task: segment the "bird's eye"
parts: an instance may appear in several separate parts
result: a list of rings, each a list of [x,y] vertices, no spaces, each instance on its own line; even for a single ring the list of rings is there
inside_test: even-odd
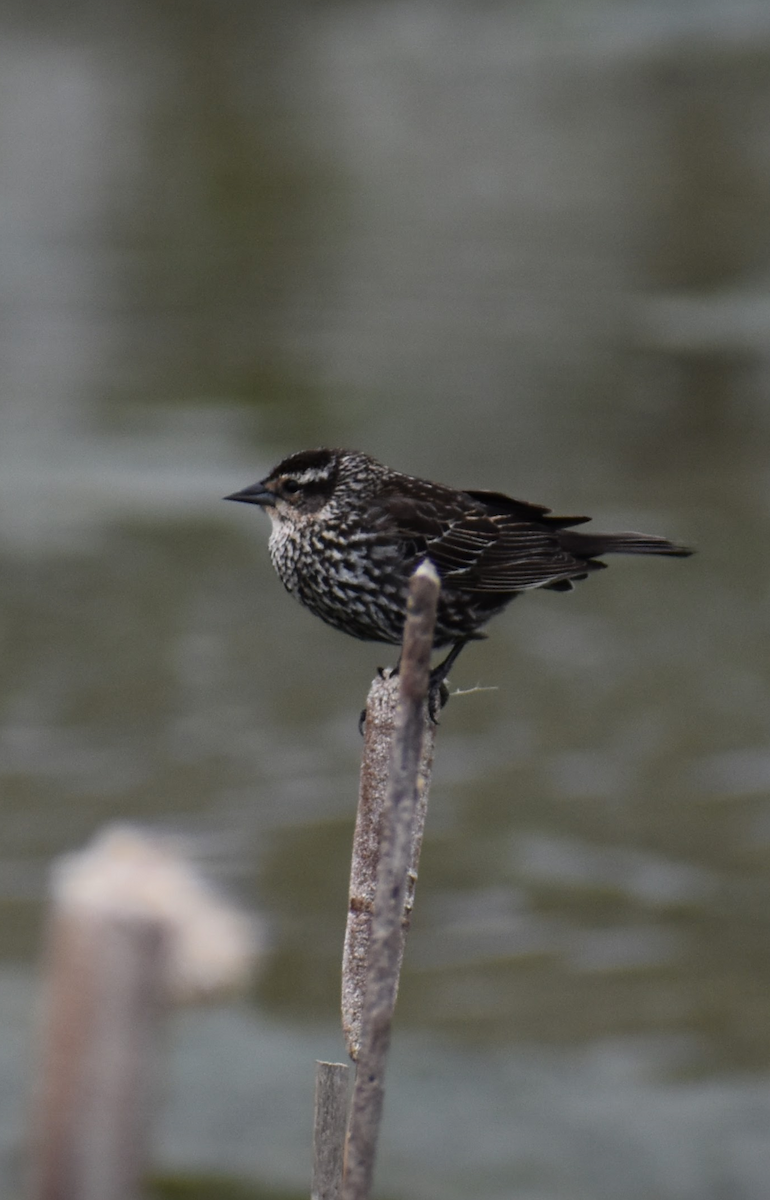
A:
[[[291,479],[291,478],[284,481],[282,489],[285,494],[294,495],[300,491],[300,485],[296,479]]]

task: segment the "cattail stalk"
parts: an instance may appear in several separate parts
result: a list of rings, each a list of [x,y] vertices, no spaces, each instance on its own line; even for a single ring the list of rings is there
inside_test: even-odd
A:
[[[424,813],[429,767],[423,766],[423,786],[419,779],[427,726],[426,701],[429,686],[430,662],[440,583],[433,565],[426,559],[411,578],[398,681],[398,700],[394,717],[388,781],[380,820],[367,818],[371,835],[362,839],[370,858],[377,856],[372,842],[380,840],[380,848],[366,958],[366,985],[360,1012],[360,1039],[357,1045],[357,1067],[349,1122],[342,1200],[369,1200],[384,1096],[384,1076],[404,942],[407,898],[413,889],[416,868],[415,831],[419,809]],[[362,767],[362,792],[370,766]],[[353,1027],[359,1021],[351,1004]],[[378,756],[382,756],[381,742],[375,740]],[[379,824],[379,839],[374,837],[374,826]]]

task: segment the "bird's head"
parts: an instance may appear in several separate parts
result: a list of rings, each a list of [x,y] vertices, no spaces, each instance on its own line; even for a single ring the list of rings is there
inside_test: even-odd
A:
[[[358,479],[366,477],[366,467],[374,466],[374,460],[358,452],[333,449],[319,449],[295,453],[278,464],[263,480],[229,496],[225,499],[254,504],[263,507],[274,522],[288,521],[294,523],[318,513],[330,503],[338,490],[350,493],[358,490]]]

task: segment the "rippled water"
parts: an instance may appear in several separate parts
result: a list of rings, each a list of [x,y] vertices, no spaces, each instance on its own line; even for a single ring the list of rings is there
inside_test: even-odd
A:
[[[380,1176],[382,1195],[570,1198],[764,1196],[770,1053],[770,750],[767,659],[770,486],[768,379],[768,70],[770,27],[765,6],[577,6],[557,21],[555,11],[403,5],[152,8],[1,14],[0,522],[1,693],[0,997],[10,1066],[0,1112],[6,1179],[19,1156],[24,1068],[11,1044],[26,1029],[48,863],[108,820],[131,818],[187,835],[212,872],[270,922],[273,949],[250,1005],[179,1021],[159,1164],[171,1169],[228,1171],[282,1186],[306,1187],[313,1056],[342,1053],[335,1027],[347,866],[361,745],[355,723],[372,673],[389,651],[343,639],[290,602],[271,572],[261,515],[219,502],[290,450],[321,443],[358,445],[401,468],[461,485],[494,487],[614,527],[642,528],[696,544],[699,556],[685,561],[623,559],[570,594],[522,597],[460,661],[452,683],[482,690],[454,698],[443,716],[416,916],[401,995]]]

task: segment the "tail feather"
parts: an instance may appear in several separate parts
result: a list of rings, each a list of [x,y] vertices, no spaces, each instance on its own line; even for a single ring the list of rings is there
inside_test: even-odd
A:
[[[685,557],[693,553],[692,549],[672,542],[666,538],[632,532],[615,533],[611,534],[578,532],[566,529],[559,537],[560,544],[570,553],[580,558],[592,558],[611,553],[650,554]]]

